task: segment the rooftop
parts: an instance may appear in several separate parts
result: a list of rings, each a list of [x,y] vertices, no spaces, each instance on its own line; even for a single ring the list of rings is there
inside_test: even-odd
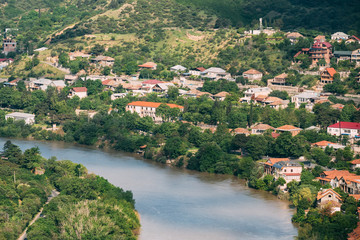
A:
[[[283,131],[292,131],[301,130],[303,129],[290,125],[283,125],[283,126],[276,128],[276,130]]]
[[[134,101],[136,102],[132,102],[126,105],[130,106],[134,106],[149,107],[155,108],[159,107],[159,106],[164,103],[150,102],[140,101]],[[175,104],[169,104],[165,103],[167,105],[171,108],[177,108],[182,109],[185,107]]]
[[[340,122],[333,124],[327,127],[330,128],[338,128],[351,129],[355,129],[359,130],[360,128],[360,123],[352,122]]]
[[[87,88],[85,87],[75,87],[71,89],[75,92],[87,92]]]

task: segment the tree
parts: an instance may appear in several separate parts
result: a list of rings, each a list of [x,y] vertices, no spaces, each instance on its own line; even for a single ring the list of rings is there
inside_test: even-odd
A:
[[[167,95],[169,99],[169,100],[174,101],[176,101],[179,95],[179,89],[175,87],[171,87],[173,86],[169,87],[167,94]]]
[[[165,144],[164,149],[165,156],[166,156],[171,159],[174,159],[181,155],[183,155],[186,153],[187,149],[186,142],[182,139],[179,137],[173,137],[169,139],[168,139]]]
[[[246,150],[249,155],[250,156],[255,160],[261,159],[267,152],[268,151],[267,142],[264,136],[260,135],[250,135],[248,142],[246,144]]]

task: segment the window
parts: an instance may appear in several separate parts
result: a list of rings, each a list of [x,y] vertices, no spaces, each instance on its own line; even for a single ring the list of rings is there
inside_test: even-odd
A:
[[[333,196],[330,194],[327,196],[330,198]]]
[[[291,172],[293,172],[293,169],[291,169]]]

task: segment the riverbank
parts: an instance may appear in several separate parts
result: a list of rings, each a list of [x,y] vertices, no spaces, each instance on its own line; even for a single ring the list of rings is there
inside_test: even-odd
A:
[[[297,230],[291,223],[291,217],[295,212],[288,208],[288,202],[279,200],[271,194],[262,191],[258,191],[245,187],[244,181],[231,176],[202,173],[172,167],[147,160],[143,160],[140,156],[111,150],[100,151],[94,147],[84,146],[61,142],[39,141],[31,142],[20,140],[12,140],[24,150],[35,145],[39,146],[42,155],[48,158],[55,155],[59,159],[69,159],[77,163],[83,164],[90,171],[107,179],[113,184],[132,191],[136,200],[136,208],[141,215],[141,232],[138,240],[167,239],[206,239],[213,240],[226,238],[230,240],[236,240],[240,235],[247,239],[293,239],[297,234]],[[259,225],[263,226],[260,231]]]

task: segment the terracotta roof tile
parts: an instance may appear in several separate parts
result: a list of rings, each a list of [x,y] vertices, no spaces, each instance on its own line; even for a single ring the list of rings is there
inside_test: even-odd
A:
[[[132,102],[126,105],[130,106],[134,106],[149,107],[157,108],[158,107],[162,104],[164,103],[150,102],[140,101],[134,101],[136,102]],[[167,105],[171,108],[177,108],[182,109],[185,107],[175,104],[171,104],[165,103]]]
[[[246,71],[242,74],[252,74],[253,75],[258,74],[262,74],[262,73],[255,69],[251,69]]]
[[[276,128],[276,130],[285,131],[292,131],[297,130],[301,130],[303,129],[290,125],[284,125],[278,128]]]
[[[330,75],[331,77],[335,76],[333,75],[337,73],[335,69],[333,68],[326,68],[326,70]]]
[[[87,92],[87,88],[85,87],[75,87],[71,89],[75,92]]]

